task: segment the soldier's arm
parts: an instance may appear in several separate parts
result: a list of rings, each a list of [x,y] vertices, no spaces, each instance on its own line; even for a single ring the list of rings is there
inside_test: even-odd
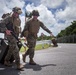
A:
[[[41,22],[40,21],[40,25],[42,29],[43,29],[50,34],[53,33]]]

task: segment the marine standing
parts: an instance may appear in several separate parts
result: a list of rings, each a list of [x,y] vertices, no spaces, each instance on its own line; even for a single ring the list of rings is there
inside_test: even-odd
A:
[[[33,10],[32,13],[33,18],[32,18],[26,22],[24,29],[21,35],[21,36],[25,36],[27,40],[28,48],[28,49],[25,53],[24,55],[23,53],[23,60],[25,63],[26,56],[29,55],[30,61],[29,59],[29,64],[34,65],[36,65],[36,62],[34,62],[33,57],[34,59],[35,49],[37,36],[38,31],[39,32],[40,27],[44,29],[46,31],[51,35],[53,35],[51,31],[40,21],[38,19],[39,14],[38,10]]]

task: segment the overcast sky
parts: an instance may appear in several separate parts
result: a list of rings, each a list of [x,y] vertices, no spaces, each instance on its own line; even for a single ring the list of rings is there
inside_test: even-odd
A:
[[[56,35],[63,29],[64,29],[71,24],[72,21],[76,20],[76,6],[75,8],[76,4],[76,0],[0,0],[0,18],[2,14],[7,12],[11,12],[11,10],[14,6],[18,6],[21,7],[21,8],[23,12],[21,16],[20,16],[22,24],[21,22],[21,25],[22,29],[25,23],[25,16],[24,11],[25,13],[25,7],[26,9],[26,10],[31,12],[33,9],[37,9],[39,12],[40,13],[39,20],[41,20],[44,24],[45,25],[51,30],[54,35]],[[49,35],[48,33],[41,29],[40,30],[38,34],[39,35],[43,32],[44,34]]]

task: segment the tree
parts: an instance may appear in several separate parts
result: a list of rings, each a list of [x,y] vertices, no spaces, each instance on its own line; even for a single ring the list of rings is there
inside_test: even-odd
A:
[[[58,33],[57,37],[60,37],[67,36],[72,34],[76,34],[76,21],[74,21],[70,23],[72,24],[63,30],[62,29],[60,33]]]

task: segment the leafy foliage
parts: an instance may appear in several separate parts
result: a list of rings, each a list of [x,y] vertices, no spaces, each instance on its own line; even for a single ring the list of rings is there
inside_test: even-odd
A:
[[[56,36],[59,37],[68,36],[69,35],[76,34],[76,21],[74,21],[70,23],[72,24],[63,30],[61,30],[61,32]]]

